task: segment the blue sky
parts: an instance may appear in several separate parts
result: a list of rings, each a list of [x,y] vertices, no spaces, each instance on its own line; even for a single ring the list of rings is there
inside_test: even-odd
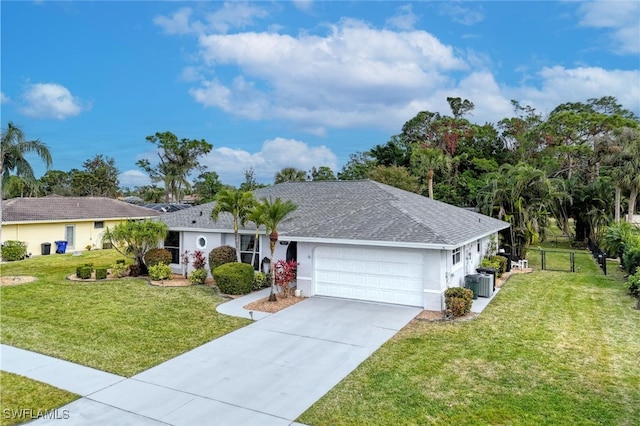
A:
[[[283,167],[309,168],[326,165],[337,172],[353,153],[366,150],[400,132],[402,125],[423,109],[450,114],[445,98],[455,95],[473,101],[476,107],[470,119],[481,124],[512,116],[511,98],[546,113],[561,103],[610,95],[640,116],[640,2],[562,2],[542,1],[449,2],[353,1],[231,2],[1,1],[1,119],[3,129],[9,120],[22,127],[28,138],[38,138],[51,148],[54,169],[69,171],[99,153],[116,159],[121,186],[132,187],[150,183],[135,161],[156,156],[145,136],[169,130],[181,138],[207,139],[215,148],[201,163],[219,174],[224,183],[239,185],[247,167],[253,167],[259,181],[272,184],[274,174]],[[44,168],[34,161],[37,175],[44,173]]]

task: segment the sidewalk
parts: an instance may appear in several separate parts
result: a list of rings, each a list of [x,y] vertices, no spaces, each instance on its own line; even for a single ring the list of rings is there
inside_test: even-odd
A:
[[[219,304],[216,308],[217,312],[227,315],[239,317],[256,320],[260,320],[271,315],[271,313],[256,311],[250,311],[243,308],[245,305],[269,296],[270,292],[270,288],[266,288],[259,291]]]

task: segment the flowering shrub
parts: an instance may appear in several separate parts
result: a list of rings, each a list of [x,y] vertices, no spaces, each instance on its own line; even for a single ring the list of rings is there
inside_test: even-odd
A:
[[[287,297],[288,295],[288,289],[289,283],[293,282],[296,278],[297,274],[297,269],[298,263],[294,260],[287,261],[280,260],[275,263],[274,267],[275,279],[276,284],[280,287],[284,296]]]
[[[199,250],[196,250],[193,254],[193,261],[192,266],[193,264],[194,269],[198,270],[199,269],[204,269],[206,265],[206,258],[203,251]]]

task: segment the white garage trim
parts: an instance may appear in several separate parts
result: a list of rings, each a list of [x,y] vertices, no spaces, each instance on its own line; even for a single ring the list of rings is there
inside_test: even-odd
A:
[[[313,254],[313,270],[315,293],[317,295],[423,307],[424,302],[424,252],[419,250],[376,247],[336,246],[322,245],[315,248]]]

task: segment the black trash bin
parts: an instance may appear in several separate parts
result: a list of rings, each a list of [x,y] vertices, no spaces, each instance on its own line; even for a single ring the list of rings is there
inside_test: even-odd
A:
[[[56,247],[57,245],[56,252],[56,253],[60,254],[64,254],[66,251],[67,243],[69,242],[65,241],[55,241]]]
[[[47,243],[42,243],[41,246],[41,254],[44,255],[49,255],[50,253],[51,247],[51,243]]]

